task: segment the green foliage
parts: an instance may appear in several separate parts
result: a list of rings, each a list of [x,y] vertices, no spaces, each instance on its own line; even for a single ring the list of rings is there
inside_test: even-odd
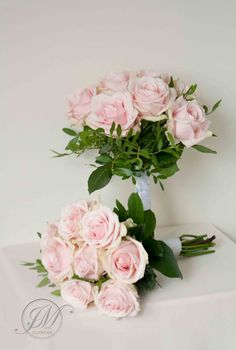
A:
[[[176,164],[182,153],[185,146],[180,143],[176,145],[173,138],[166,130],[165,121],[152,122],[143,120],[141,123],[140,130],[134,133],[132,128],[126,136],[122,136],[122,131],[120,125],[111,124],[110,135],[106,135],[101,128],[94,130],[87,126],[84,127],[82,131],[78,133],[72,129],[64,128],[63,131],[71,137],[66,147],[66,153],[59,153],[54,151],[56,157],[63,157],[72,154],[79,156],[87,150],[97,149],[98,153],[95,162],[102,166],[108,166],[103,168],[99,167],[97,171],[93,171],[89,179],[89,189],[90,193],[103,187],[110,181],[111,177],[115,175],[120,177],[124,180],[129,178],[133,181],[144,172],[152,176],[156,183],[171,176],[179,169]]]
[[[144,210],[141,198],[139,197],[138,193],[132,193],[129,198],[128,201],[128,216],[133,219],[133,221],[137,224],[145,223],[144,222]]]
[[[150,256],[154,258],[162,258],[164,255],[164,249],[161,243],[161,241],[159,241],[153,238],[149,238],[143,243],[145,248],[149,255]]]
[[[77,132],[72,129],[66,128],[61,129],[64,130],[62,131],[71,136],[77,136]]]
[[[220,100],[216,102],[213,106],[211,111],[209,113],[207,110],[206,114],[207,112],[207,115],[209,115],[215,111],[220,105],[222,101],[221,98]]]
[[[47,276],[45,277],[41,280],[37,286],[38,287],[40,288],[45,286],[51,283],[50,282],[50,281]]]
[[[128,212],[122,204],[117,200],[116,201],[116,208],[114,208],[114,212],[118,215],[120,223],[121,222],[123,222],[128,219],[129,215],[128,217]]]
[[[183,94],[183,97],[187,99],[189,99],[189,96],[193,95],[197,88],[197,84],[192,84],[194,85],[191,85],[189,89],[188,89],[186,93]]]
[[[34,262],[36,263],[32,263],[26,262],[22,264],[26,266],[31,266],[29,267],[31,270],[35,270],[40,274],[47,273],[47,271],[43,265],[41,260],[39,259],[38,259]]]
[[[38,283],[36,287],[39,288],[46,286],[51,287],[55,287],[55,284],[50,281],[48,277],[48,272],[45,268],[41,260],[42,259],[36,259],[36,261],[34,262],[24,262],[21,264],[27,267],[31,270],[35,270],[38,274],[39,277],[41,277],[41,281]],[[54,291],[52,294],[55,292],[56,293],[58,291]],[[40,237],[41,238],[40,234],[38,233]]]
[[[206,147],[202,145],[195,145],[191,147],[195,149],[198,151],[203,153],[207,153],[216,154],[217,152]]]
[[[111,167],[109,163],[107,164],[102,166],[97,168],[97,169],[92,172],[88,180],[88,187],[89,193],[91,193],[98,189],[102,188],[110,182],[112,175]]]
[[[154,213],[150,210],[146,210],[145,212],[144,210],[144,223],[145,227],[144,232],[144,239],[146,239],[150,237],[154,236],[154,233],[156,225],[156,218]]]
[[[50,293],[55,296],[61,296],[61,293],[59,289],[55,290]]]
[[[144,277],[135,284],[138,290],[138,293],[141,294],[147,291],[149,291],[155,288],[157,284],[157,281],[155,272],[152,267],[148,264],[146,267],[144,275]]]
[[[149,263],[152,267],[160,272],[166,276],[171,277],[182,278],[182,274],[179,268],[175,257],[171,249],[167,244],[162,241],[157,241],[163,249],[163,255],[158,257],[156,252],[154,248],[150,246],[149,245],[150,249],[147,249],[146,244],[145,247],[149,255]]]

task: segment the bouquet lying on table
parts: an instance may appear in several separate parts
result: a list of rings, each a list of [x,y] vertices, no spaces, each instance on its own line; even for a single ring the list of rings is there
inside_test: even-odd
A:
[[[48,285],[52,287],[58,287],[51,294],[61,296],[67,302],[77,308],[84,309],[91,303],[95,304],[99,310],[108,315],[115,317],[135,316],[140,309],[138,293],[152,289],[158,284],[156,270],[169,277],[183,278],[173,251],[165,242],[154,238],[154,232],[156,225],[156,219],[154,213],[150,210],[144,210],[142,202],[138,194],[134,193],[129,197],[127,210],[118,200],[113,212],[109,207],[104,206],[97,200],[83,200],[63,208],[60,220],[48,225],[47,231],[43,235],[39,234],[41,241],[41,259],[37,259],[35,263],[26,262],[25,265],[38,272],[42,279],[37,287]],[[177,254],[185,256],[192,256],[212,253],[215,251],[207,249],[214,246],[214,237],[182,235],[177,241]]]
[[[179,169],[177,163],[186,147],[205,153],[217,153],[199,143],[209,136],[216,136],[209,130],[210,124],[208,116],[218,108],[221,101],[216,102],[210,111],[206,105],[199,102],[196,95],[197,85],[188,86],[170,76],[151,71],[129,72],[125,71],[117,74],[112,73],[103,78],[96,84],[76,91],[68,100],[68,117],[72,126],[62,130],[71,137],[64,153],[55,152],[57,158],[73,154],[79,156],[85,151],[93,149],[98,150],[95,167],[88,180],[89,193],[102,188],[109,183],[113,175],[119,176],[124,180],[131,178],[136,187],[136,192],[129,197],[127,210],[118,200],[113,211],[96,200],[81,201],[63,208],[60,220],[49,225],[46,233],[41,236],[41,248],[42,258],[33,263],[24,263],[43,277],[38,287],[46,285],[56,288],[51,294],[60,295],[69,303],[80,308],[85,308],[92,302],[104,313],[116,317],[135,316],[140,308],[138,295],[144,291],[152,289],[158,284],[157,278],[159,272],[169,277],[183,278],[176,260],[177,254],[186,257],[212,253],[214,236],[209,238],[205,235],[183,235],[176,239],[170,239],[166,241],[156,240],[154,234],[156,223],[155,215],[151,210],[150,177],[164,189],[162,181],[175,174]]]

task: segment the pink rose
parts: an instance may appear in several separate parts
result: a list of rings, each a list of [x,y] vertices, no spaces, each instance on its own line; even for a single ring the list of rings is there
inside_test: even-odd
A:
[[[86,309],[89,303],[93,302],[93,297],[92,288],[91,284],[88,282],[77,280],[71,280],[64,282],[61,286],[61,295],[64,300],[73,306],[80,309]]]
[[[68,277],[72,277],[73,248],[70,243],[64,241],[59,237],[55,236],[48,240],[47,244],[42,251],[42,262],[44,266],[48,272],[48,276],[51,281],[56,283],[61,281]]]
[[[200,142],[207,137],[211,136],[213,134],[208,130],[210,125],[210,121],[206,119],[205,111],[195,100],[191,101],[187,101],[180,97],[175,103],[169,112],[169,116],[168,127],[169,132],[175,136],[177,140],[181,141],[186,147],[190,147]]]
[[[86,213],[83,217],[81,222],[82,226],[82,234],[84,241],[90,245],[94,246],[98,248],[107,248],[114,245],[119,243],[122,236],[126,235],[127,230],[124,224],[120,223],[117,215],[109,208],[104,206],[100,206],[100,207],[92,211]]]
[[[106,89],[114,91],[124,90],[127,87],[129,79],[129,72],[125,71],[118,73],[110,73],[103,78],[100,82],[99,84],[99,88],[104,89]]]
[[[79,276],[79,277],[91,279],[98,280],[103,271],[98,251],[94,246],[89,246],[89,245],[85,243],[84,245],[75,252],[73,263],[73,266],[75,274]]]
[[[154,77],[149,73],[141,77],[137,77],[131,80],[129,84],[129,90],[132,95],[135,107],[140,111],[144,119],[148,119],[149,116],[153,116],[157,117],[167,110],[173,102],[176,96],[175,90],[169,87],[162,79],[158,77]],[[155,121],[159,119],[154,120],[152,117],[150,120]]]
[[[165,73],[164,74],[160,74],[159,72],[148,70],[142,70],[140,71],[139,71],[137,75],[138,77],[149,76],[155,78],[160,78],[167,84],[169,84],[170,80],[170,78],[169,74]]]
[[[91,102],[94,95],[96,95],[96,90],[93,86],[88,88],[82,89],[75,91],[75,92],[72,96],[68,98],[68,108],[67,115],[73,125],[80,127],[83,123],[87,115],[90,113],[91,109]]]
[[[58,236],[58,228],[57,224],[53,223],[49,223],[45,232],[42,236],[40,241],[40,245],[42,250],[46,248],[48,245],[50,241],[53,237]]]
[[[124,93],[118,92],[111,95],[106,94],[102,93],[98,95],[93,98],[91,112],[88,117],[86,121],[87,125],[94,129],[100,128],[104,129],[105,133],[109,135],[111,126],[112,126],[113,122],[117,125],[120,124],[122,129],[122,135],[125,136],[129,130],[133,127],[136,121],[137,117],[137,111],[134,109],[131,96],[128,92]]]
[[[125,284],[117,281],[111,280],[106,281],[108,282],[103,283],[99,293],[96,289],[94,294],[95,303],[99,310],[106,315],[119,318],[129,316],[135,316],[140,310],[138,299],[138,295],[136,289],[133,285]]]
[[[104,260],[104,269],[112,279],[118,280],[122,282],[131,284],[136,282],[141,279],[144,275],[145,269],[148,262],[148,255],[143,247],[141,243],[130,237],[127,237],[127,239],[121,241],[120,245],[113,249],[109,249],[105,255]]]
[[[85,213],[89,210],[88,204],[86,201],[82,200],[78,202],[70,205],[65,206],[62,210],[61,215],[61,217],[58,225],[60,230],[61,235],[65,238],[70,239],[74,238],[75,239],[79,239],[81,238],[80,233],[80,222]]]

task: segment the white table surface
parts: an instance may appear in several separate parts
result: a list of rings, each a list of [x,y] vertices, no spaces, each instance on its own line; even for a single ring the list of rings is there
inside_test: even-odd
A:
[[[21,314],[24,306],[32,300],[39,298],[45,298],[53,300],[59,305],[63,304],[60,298],[51,296],[49,287],[38,289],[34,287],[38,281],[37,275],[32,271],[20,265],[21,260],[33,261],[40,256],[38,243],[34,242],[5,247],[1,249],[0,260],[1,283],[0,294],[0,338],[5,350],[12,349],[63,349],[68,348],[82,350],[97,350],[104,349],[115,350],[138,349],[179,350],[236,350],[236,245],[228,238],[211,224],[190,224],[173,227],[166,227],[158,229],[158,237],[162,239],[177,236],[183,233],[208,234],[215,234],[217,238],[216,254],[190,258],[179,258],[179,264],[185,279],[169,279],[159,275],[159,281],[163,288],[157,288],[142,299],[142,311],[137,317],[119,320],[115,320],[101,314],[94,307],[84,312],[77,311],[73,314],[65,313],[63,317],[63,324],[59,332],[54,336],[48,339],[35,339],[26,334],[21,335],[15,334],[14,328],[21,329]]]

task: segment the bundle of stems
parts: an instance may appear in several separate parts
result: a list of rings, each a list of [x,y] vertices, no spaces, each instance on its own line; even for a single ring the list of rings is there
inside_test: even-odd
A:
[[[208,238],[209,237],[205,234],[206,235],[200,235],[184,234],[179,237],[182,245],[182,249],[180,255],[183,256],[187,257],[203,255],[210,254],[215,252],[215,250],[210,248],[215,247],[214,239],[215,241],[216,236],[214,235]]]

